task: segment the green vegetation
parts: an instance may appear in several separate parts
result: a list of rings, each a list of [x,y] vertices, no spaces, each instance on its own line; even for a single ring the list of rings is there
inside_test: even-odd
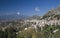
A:
[[[11,27],[6,28],[3,32],[1,28],[0,29],[0,38],[59,38],[60,36],[60,28],[59,28],[60,26],[60,25],[55,26],[55,25],[50,26],[52,25],[46,25],[44,26],[42,32],[40,28],[38,28],[37,33],[33,28],[29,28],[26,30],[22,30],[21,32],[19,31],[16,30],[18,29]],[[56,33],[53,33],[54,30],[58,29],[59,29],[59,32],[58,30]],[[21,30],[21,29],[20,28],[20,30]],[[16,35],[16,33],[17,33],[17,34]]]

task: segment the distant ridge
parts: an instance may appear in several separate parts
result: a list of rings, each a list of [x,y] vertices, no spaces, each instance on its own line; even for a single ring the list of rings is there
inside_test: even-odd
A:
[[[7,15],[3,16],[0,16],[0,21],[7,21],[18,20],[27,18],[29,16],[23,15]]]
[[[31,19],[29,20],[34,19],[40,20],[41,18],[42,17],[38,15],[34,15],[29,17],[26,19]]]

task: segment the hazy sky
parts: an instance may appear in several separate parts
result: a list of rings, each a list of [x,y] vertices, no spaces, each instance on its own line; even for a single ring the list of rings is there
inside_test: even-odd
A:
[[[52,9],[53,8],[57,8],[60,4],[60,0],[0,0],[0,16],[7,15],[17,15],[15,14],[21,15],[19,14],[24,15],[31,15],[29,16],[37,14],[38,15],[43,15],[48,12],[48,10]]]

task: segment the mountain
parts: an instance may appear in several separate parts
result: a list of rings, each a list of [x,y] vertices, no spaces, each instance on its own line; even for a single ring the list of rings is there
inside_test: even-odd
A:
[[[23,19],[27,18],[29,16],[23,15],[6,15],[4,16],[0,16],[0,21],[12,20],[16,20]]]
[[[28,19],[35,19],[40,20],[41,18],[41,17],[37,15],[34,15],[27,18]]]
[[[28,17],[30,16],[22,15],[10,15],[0,16],[0,21],[1,21],[4,20],[2,21],[7,20],[13,20],[26,19],[39,19],[37,20],[44,19],[54,19],[55,18],[60,19],[60,6],[57,8],[53,9],[49,11],[44,15],[42,16],[35,15]]]
[[[54,9],[51,10],[46,13],[43,17],[43,19],[49,19],[47,18],[54,19],[55,18],[60,19],[60,5],[58,8]]]

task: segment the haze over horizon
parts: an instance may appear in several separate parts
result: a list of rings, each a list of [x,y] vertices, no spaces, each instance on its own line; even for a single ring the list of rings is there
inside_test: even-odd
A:
[[[0,0],[0,16],[13,15],[11,16],[16,15],[28,15],[26,16],[37,15],[35,14],[42,16],[46,13],[49,12],[47,11],[53,8],[57,8],[60,4],[60,0]]]

